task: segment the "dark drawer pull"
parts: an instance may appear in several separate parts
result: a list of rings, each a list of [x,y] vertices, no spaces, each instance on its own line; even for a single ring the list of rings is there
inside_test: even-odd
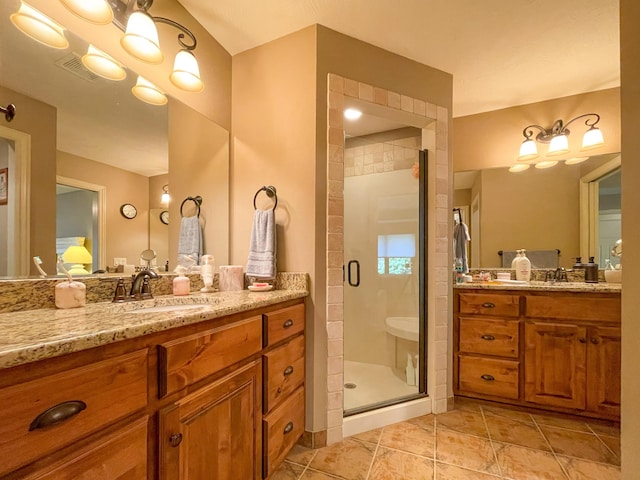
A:
[[[288,434],[289,433],[293,430],[294,426],[293,422],[288,422],[283,431],[284,434]]]
[[[495,379],[495,377],[489,374],[482,374],[480,378],[486,381],[494,381]]]
[[[292,319],[289,319],[284,322],[283,327],[285,329],[287,329],[293,326],[294,322]]]
[[[490,334],[486,334],[481,336],[481,338],[484,340],[491,341],[495,340],[495,336],[494,336]]]
[[[169,438],[169,443],[171,447],[175,447],[179,446],[183,438],[182,434],[180,433],[176,433],[178,434],[172,434]]]
[[[54,406],[39,414],[31,423],[28,430],[31,431],[60,423],[76,415],[86,408],[86,404],[82,401],[67,401]]]
[[[488,302],[486,302],[482,304],[482,307],[487,308],[495,308],[496,305],[494,303]]]
[[[293,365],[292,367],[291,365],[286,367],[283,373],[284,376],[288,376],[292,374],[294,370]]]

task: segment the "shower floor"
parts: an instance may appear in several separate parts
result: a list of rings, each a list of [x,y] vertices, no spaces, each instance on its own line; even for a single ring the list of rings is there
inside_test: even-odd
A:
[[[418,393],[418,387],[407,385],[404,371],[387,366],[344,360],[344,384],[355,384],[355,388],[344,388],[344,409],[347,410],[377,403],[395,398]]]

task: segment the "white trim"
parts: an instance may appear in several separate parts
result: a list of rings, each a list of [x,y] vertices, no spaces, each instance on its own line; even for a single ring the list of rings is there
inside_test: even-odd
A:
[[[101,266],[107,265],[106,252],[106,187],[101,185],[94,184],[71,178],[56,175],[56,184],[62,184],[74,187],[97,192],[98,196],[98,265]]]
[[[7,139],[14,142],[15,155],[13,171],[8,174],[14,181],[10,187],[15,194],[14,211],[12,224],[6,227],[14,234],[8,236],[8,252],[13,252],[7,260],[7,273],[9,277],[25,276],[29,275],[30,267],[30,193],[31,153],[31,135],[0,125],[0,137]]]

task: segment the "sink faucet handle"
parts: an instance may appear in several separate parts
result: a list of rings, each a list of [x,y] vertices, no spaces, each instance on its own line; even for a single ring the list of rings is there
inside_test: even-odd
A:
[[[123,302],[127,300],[127,297],[124,283],[124,279],[120,277],[121,278],[118,278],[114,294],[113,300],[111,300],[115,303],[118,303]]]
[[[142,299],[149,299],[153,298],[151,292],[150,284],[149,281],[150,277],[146,275],[145,274],[143,281],[140,293],[141,293]]]
[[[547,270],[545,276],[545,282],[554,281],[556,277],[556,275],[554,271],[552,270]]]

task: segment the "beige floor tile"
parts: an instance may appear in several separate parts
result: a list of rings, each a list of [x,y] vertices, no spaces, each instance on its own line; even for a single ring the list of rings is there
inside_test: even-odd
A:
[[[476,412],[480,412],[481,408],[480,403],[474,400],[461,397],[455,397],[454,402],[454,410],[464,410]]]
[[[349,438],[341,442],[319,449],[309,465],[312,469],[344,478],[348,480],[365,480],[370,467],[376,447],[374,445]]]
[[[309,469],[308,468],[300,478],[300,480],[344,480],[344,478],[339,476],[329,475],[322,472],[317,471]]]
[[[436,416],[432,414],[422,416],[407,420],[406,422],[431,431],[435,431],[435,420]]]
[[[532,423],[526,423],[499,416],[491,415],[486,415],[485,417],[488,430],[492,440],[546,451],[550,451],[548,444],[536,425]]]
[[[574,431],[553,427],[545,426],[541,426],[541,430],[546,437],[555,453],[608,464],[619,465],[620,461],[618,457],[611,452],[600,440],[597,436],[593,434]]]
[[[594,423],[589,422],[589,425],[594,432],[598,434],[602,434],[615,437],[620,437],[620,425],[613,425]]]
[[[580,419],[576,419],[556,414],[548,413],[550,414],[534,414],[532,415],[534,419],[539,425],[543,425],[559,427],[577,431],[588,432],[592,432],[586,422]]]
[[[494,415],[504,417],[523,422],[533,423],[533,419],[529,413],[517,410],[499,406],[487,405],[483,405],[482,409],[485,415]]]
[[[574,458],[558,456],[558,459],[568,473],[571,480],[619,480],[621,477],[620,468],[615,466],[602,464]]]
[[[447,463],[482,472],[496,475],[500,473],[495,458],[491,443],[488,439],[444,429],[439,429],[436,434],[436,460]]]
[[[306,467],[299,465],[295,464],[285,461],[280,466],[269,478],[269,480],[297,480],[302,473]]]
[[[430,458],[433,458],[435,446],[435,438],[433,429],[427,426],[423,427],[407,422],[394,424],[384,428],[381,436],[379,445],[390,448],[396,449]]]
[[[494,446],[500,467],[502,472],[503,478],[513,480],[568,480],[560,465],[552,453],[535,450],[522,447],[494,442]]]
[[[302,446],[303,445],[296,444],[287,456],[287,460],[294,463],[305,466],[308,465],[311,460],[315,454],[317,450]]]
[[[403,452],[380,447],[377,452],[374,461],[368,480],[433,480],[433,464],[432,460],[426,458]]]
[[[618,458],[622,457],[621,456],[621,446],[619,437],[614,437],[603,435],[597,435]]]
[[[483,416],[481,412],[474,412],[463,410],[455,410],[442,414],[436,416],[436,423],[437,429],[445,428],[454,431],[476,435],[484,437],[488,437],[488,433],[485,424]]]
[[[436,466],[435,470],[436,474],[435,479],[438,480],[496,480],[502,478],[502,477],[491,475],[476,471],[466,469],[452,465],[436,462]]]
[[[378,429],[356,434],[350,437],[351,438],[362,441],[370,443],[377,444],[379,440],[382,433],[382,428]]]

